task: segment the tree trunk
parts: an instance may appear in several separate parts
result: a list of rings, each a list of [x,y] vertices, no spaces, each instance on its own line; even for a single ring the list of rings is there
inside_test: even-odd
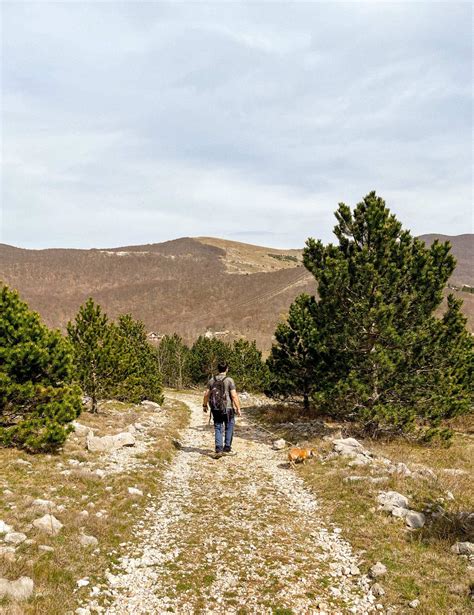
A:
[[[309,396],[307,392],[306,391],[303,395],[303,407],[305,411],[305,413],[309,413],[310,407]]]

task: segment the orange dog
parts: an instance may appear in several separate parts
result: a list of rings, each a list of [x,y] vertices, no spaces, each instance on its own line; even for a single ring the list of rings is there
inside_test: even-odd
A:
[[[308,458],[316,456],[316,452],[312,449],[304,449],[293,447],[295,448],[291,448],[288,454],[289,463],[293,465],[300,462],[304,463]]]

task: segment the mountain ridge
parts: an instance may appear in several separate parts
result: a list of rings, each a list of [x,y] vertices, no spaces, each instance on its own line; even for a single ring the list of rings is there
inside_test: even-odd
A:
[[[0,279],[19,291],[23,299],[42,316],[47,325],[63,329],[82,303],[91,295],[112,318],[125,311],[144,321],[148,330],[163,334],[177,332],[189,343],[205,331],[224,332],[228,340],[242,336],[254,339],[263,350],[269,349],[277,322],[285,316],[292,301],[301,292],[316,293],[314,277],[302,266],[302,250],[273,248],[209,237],[184,237],[160,243],[92,249],[62,248],[47,248],[35,250],[0,244]],[[474,235],[448,236],[431,234],[420,237],[429,245],[435,238],[449,239],[458,262],[457,268],[450,281],[451,286],[474,285]],[[471,329],[474,322],[474,294],[453,291],[464,299],[464,310],[470,320]]]

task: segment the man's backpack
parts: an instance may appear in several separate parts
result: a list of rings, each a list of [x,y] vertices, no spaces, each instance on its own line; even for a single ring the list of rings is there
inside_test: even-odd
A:
[[[211,411],[214,419],[223,419],[228,415],[225,385],[226,378],[218,379],[215,376],[211,385],[209,400]]]

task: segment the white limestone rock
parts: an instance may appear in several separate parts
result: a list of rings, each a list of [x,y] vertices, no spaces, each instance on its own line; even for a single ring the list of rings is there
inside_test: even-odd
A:
[[[387,568],[386,567],[383,563],[379,562],[375,563],[370,569],[369,573],[372,578],[376,578],[384,576],[387,572]]]
[[[44,516],[37,519],[33,521],[33,526],[37,529],[46,533],[52,536],[56,536],[62,529],[63,525],[54,515],[49,514],[45,514]]]
[[[386,491],[388,492],[381,491],[378,496],[377,500],[380,506],[385,510],[389,512],[392,512],[394,508],[401,508],[408,509],[408,499],[400,493],[393,491]]]
[[[18,545],[24,542],[27,538],[27,537],[24,533],[16,532],[8,532],[4,537],[4,541],[10,544],[17,545]]]
[[[452,545],[451,551],[459,555],[463,555],[474,556],[474,543],[466,541],[467,542],[458,542]]]
[[[72,425],[74,429],[74,433],[79,437],[85,437],[89,436],[89,434],[93,435],[93,432],[91,428],[80,423],[76,421],[72,421]]]
[[[345,457],[349,457],[353,459],[353,463],[349,464],[355,466],[360,465],[366,465],[373,462],[373,455],[360,443],[354,438],[340,438],[332,441],[333,447],[336,454]]]
[[[4,578],[0,578],[0,598],[8,598],[15,601],[24,601],[30,599],[34,592],[34,583],[31,578],[24,576],[14,581],[10,581]]]
[[[94,546],[94,547],[98,545],[98,539],[95,537],[90,535],[82,534],[79,539],[81,546],[86,547]]]
[[[150,400],[144,400],[141,402],[141,406],[142,406],[147,410],[157,411],[161,410],[161,406],[157,403]]]
[[[20,458],[21,459],[18,459],[13,462],[14,464],[19,466],[28,467],[28,468],[32,466],[31,462],[28,461]]]
[[[417,529],[421,528],[425,525],[426,519],[424,514],[420,512],[409,510],[405,516],[405,521],[407,526],[411,529]]]
[[[2,520],[0,520],[0,534],[6,534],[12,531],[13,528]]]
[[[285,449],[286,445],[286,441],[285,440],[281,438],[282,439],[278,439],[273,442],[273,449],[276,450],[281,450]]]
[[[136,441],[134,435],[128,432],[122,432],[115,435],[110,435],[102,437],[96,437],[90,434],[87,436],[87,449],[92,452],[110,452],[128,446],[134,446]]]
[[[54,509],[55,505],[52,501],[38,498],[39,499],[35,499],[32,503],[32,507],[38,511],[49,512]]]
[[[12,546],[0,546],[0,559],[2,559],[11,563],[15,562],[15,548]]]

